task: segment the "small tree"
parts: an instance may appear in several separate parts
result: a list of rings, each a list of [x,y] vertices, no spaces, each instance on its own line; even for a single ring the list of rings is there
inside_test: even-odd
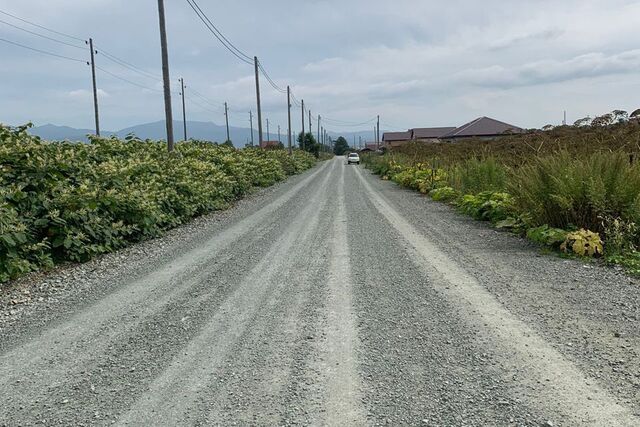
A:
[[[588,116],[574,122],[574,126],[579,127],[587,126],[591,124],[592,120],[589,116]]]
[[[337,155],[343,155],[347,152],[350,151],[350,148],[347,141],[344,137],[340,136],[341,137],[338,137],[334,145],[334,154]]]
[[[231,140],[227,140],[222,144],[220,145],[226,146],[232,148],[234,148],[234,146]]]
[[[621,110],[613,110],[611,113],[613,117],[614,122],[618,123],[622,123],[628,121],[629,117],[629,115],[627,111]]]
[[[611,125],[613,122],[614,118],[613,114],[609,113],[602,115],[594,118],[591,123],[592,126],[601,126],[603,127]]]
[[[317,157],[319,156],[320,146],[311,132],[305,133],[303,137],[302,131],[298,136],[297,139],[300,149],[312,153]]]

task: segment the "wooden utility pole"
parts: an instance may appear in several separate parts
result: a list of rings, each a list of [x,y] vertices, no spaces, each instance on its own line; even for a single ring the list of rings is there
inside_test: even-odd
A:
[[[249,116],[250,114],[249,120],[250,118],[251,137],[251,145],[253,148],[254,144],[253,122],[252,117],[252,111],[249,111]]]
[[[376,135],[376,140],[378,144],[378,148],[380,144],[380,117],[378,114],[377,118]]]
[[[311,110],[308,111],[309,127],[309,133],[313,134],[312,133],[312,123],[311,119],[312,113],[311,115]]]
[[[317,132],[317,142],[320,143],[320,130],[321,126],[320,124],[321,120],[321,116],[319,115],[318,115]]]
[[[94,103],[95,126],[96,132],[96,136],[100,136],[99,115],[98,105],[97,86],[96,82],[95,61],[94,54],[97,53],[93,48],[92,38],[89,38],[88,44],[90,48],[90,62],[92,74],[93,95]]]
[[[227,141],[230,141],[229,122],[228,119],[228,106],[227,102],[224,103],[225,111],[226,129]]]
[[[257,110],[258,116],[258,129],[259,145],[262,146],[263,139],[262,122],[262,118],[260,100],[259,74],[258,61],[257,56],[254,56],[255,79],[256,87]]]
[[[278,140],[280,144],[281,142],[281,138],[280,125],[278,125]]]
[[[375,140],[378,150],[379,148],[379,144],[377,140],[377,136],[376,127],[374,124],[373,130],[374,142]]]
[[[302,124],[302,130],[301,145],[304,151],[305,149],[306,151],[305,131],[305,121],[304,104],[304,100],[301,100],[301,104]]]
[[[287,86],[287,95],[288,117],[288,145],[289,153],[291,156],[292,152],[292,139],[291,118],[291,113],[290,86]]]
[[[269,120],[267,117],[266,121],[267,135],[267,141],[270,141],[269,124]]]
[[[182,103],[183,121],[184,141],[187,141],[187,129],[186,114],[185,93],[184,79],[181,77],[179,80],[181,84],[181,91]]]
[[[167,137],[167,147],[169,152],[173,151],[174,147],[173,124],[171,104],[171,92],[169,71],[167,43],[166,28],[164,6],[164,0],[158,0],[159,21],[160,33],[163,82],[165,110],[165,117]]]

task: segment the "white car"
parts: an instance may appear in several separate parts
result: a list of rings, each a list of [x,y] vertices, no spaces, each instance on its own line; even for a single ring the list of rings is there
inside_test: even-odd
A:
[[[356,153],[350,153],[347,157],[347,164],[349,164],[353,163],[358,164],[360,163],[360,159],[358,154]]]

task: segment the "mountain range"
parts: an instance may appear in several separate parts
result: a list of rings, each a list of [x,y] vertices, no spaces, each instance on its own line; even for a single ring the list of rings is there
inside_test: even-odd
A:
[[[51,124],[32,127],[29,132],[40,137],[45,140],[58,141],[62,140],[88,142],[88,136],[96,133],[91,129],[76,128]],[[133,126],[114,131],[101,130],[101,135],[106,137],[114,135],[120,138],[133,134],[140,138],[157,140],[166,139],[166,132],[165,121],[158,121]],[[187,137],[200,140],[222,142],[226,141],[226,127],[212,122],[192,121],[187,121]],[[251,141],[251,128],[229,127],[230,138],[234,145],[239,148],[244,146]],[[356,144],[361,136],[363,142],[372,140],[373,132],[351,132],[339,133],[329,132],[329,136],[334,139],[341,135],[345,137],[351,145],[355,138]],[[179,141],[183,139],[183,122],[174,120],[174,138]],[[277,140],[278,135],[271,132],[268,139],[264,128],[264,139]],[[286,131],[281,134],[281,141],[287,145]],[[253,137],[256,144],[258,139],[257,130],[253,130]]]

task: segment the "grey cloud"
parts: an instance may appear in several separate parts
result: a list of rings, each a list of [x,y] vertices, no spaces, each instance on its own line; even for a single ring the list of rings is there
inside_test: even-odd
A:
[[[541,40],[547,41],[556,39],[561,36],[564,32],[563,30],[555,28],[551,28],[542,31],[526,34],[517,34],[512,36],[501,38],[491,42],[488,47],[489,50],[498,50],[519,47],[527,43],[534,42]]]
[[[458,123],[457,117],[472,118],[476,115],[493,113],[526,127],[550,121],[549,96],[537,98],[528,92],[531,85],[559,81],[570,82],[573,91],[591,95],[589,109],[607,111],[612,104],[626,107],[631,87],[637,87],[638,52],[628,45],[635,39],[640,3],[626,0],[565,1],[545,0],[502,1],[451,0],[444,2],[417,0],[322,0],[295,2],[291,0],[237,0],[220,7],[205,1],[198,2],[230,40],[249,55],[258,55],[274,80],[280,85],[290,84],[299,99],[303,97],[313,112],[357,123],[377,112],[393,123],[422,123],[427,116],[433,125]],[[22,0],[0,0],[0,9],[82,38],[91,36],[101,48],[154,74],[161,72],[155,2],[122,0]],[[190,119],[224,121],[220,106],[226,100],[234,111],[233,124],[246,125],[249,108],[255,110],[255,92],[251,68],[228,53],[201,24],[185,2],[166,0],[172,84],[182,75],[189,88],[204,94],[213,105],[187,103]],[[86,65],[44,56],[0,43],[0,77],[11,84],[0,85],[0,98],[12,101],[0,105],[0,122],[20,123],[32,120],[40,124],[48,122],[86,128],[91,127],[92,111],[90,91],[90,74]],[[99,72],[97,85],[110,96],[101,97],[101,120],[105,127],[114,129],[163,118],[162,94],[137,87]],[[86,56],[87,52],[61,46],[23,34],[0,24],[0,37],[64,54]],[[263,106],[272,123],[286,124],[286,99],[273,89],[262,79]],[[121,67],[98,55],[101,67],[143,85],[158,90],[160,83]],[[617,85],[597,94],[590,81],[581,81],[585,76],[594,79],[616,74]],[[515,117],[519,101],[528,94],[527,117]],[[566,99],[566,107],[577,111],[585,103],[584,99]],[[179,98],[173,97],[175,114],[180,116]],[[581,52],[624,52],[616,54],[595,53],[581,56]]]
[[[567,60],[544,60],[510,68],[497,65],[480,69],[473,69],[462,72],[456,76],[456,80],[463,83],[488,87],[509,88],[561,82],[569,80],[588,78],[619,74],[636,73],[640,65],[640,50],[632,50],[610,55],[595,52],[577,56]]]

